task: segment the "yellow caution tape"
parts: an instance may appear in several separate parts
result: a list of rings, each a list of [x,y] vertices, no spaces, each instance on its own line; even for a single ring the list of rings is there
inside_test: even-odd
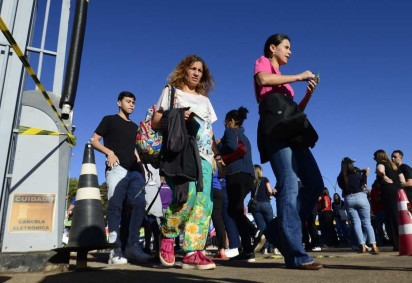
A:
[[[50,135],[54,136],[67,135],[66,133],[62,133],[53,131],[45,130],[37,128],[22,126],[20,126],[18,132],[21,135]]]
[[[72,134],[70,132],[53,103],[40,81],[24,55],[22,51],[14,39],[7,26],[0,15],[0,28],[2,32],[19,58],[23,64],[26,70],[32,78],[36,85],[43,95],[43,96],[51,107],[61,122],[64,127],[67,131],[67,140],[70,145],[73,146],[76,144],[76,137]]]

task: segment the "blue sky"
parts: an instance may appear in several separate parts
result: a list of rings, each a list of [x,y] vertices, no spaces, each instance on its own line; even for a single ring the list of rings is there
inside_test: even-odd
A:
[[[189,54],[198,54],[206,61],[215,79],[216,89],[209,95],[219,119],[213,126],[217,137],[221,137],[224,131],[223,122],[226,112],[244,105],[250,112],[244,126],[251,142],[254,163],[260,163],[256,142],[258,116],[253,87],[253,69],[255,60],[261,55],[264,43],[268,36],[275,33],[285,33],[290,36],[292,53],[289,63],[281,68],[283,74],[294,74],[309,70],[320,73],[321,81],[305,112],[321,137],[313,151],[323,175],[326,186],[333,192],[336,178],[339,172],[341,160],[345,155],[357,160],[356,165],[360,167],[371,167],[374,173],[375,164],[372,158],[374,151],[381,148],[389,153],[394,149],[402,149],[405,154],[405,162],[412,165],[411,131],[408,123],[410,119],[412,64],[412,3],[408,1],[359,1],[353,0],[331,1],[271,1],[267,0],[187,1],[145,1],[125,0],[113,2],[90,0],[80,76],[74,113],[74,121],[78,145],[73,150],[70,173],[71,177],[79,177],[84,145],[91,136],[103,116],[117,113],[116,100],[118,93],[123,90],[132,91],[137,97],[136,109],[131,118],[137,122],[144,118],[146,108],[157,101],[168,75],[182,58]],[[104,181],[104,156],[96,151],[96,161],[100,184]],[[294,83],[297,101],[302,98],[306,87],[305,83]],[[264,164],[264,172],[274,186],[275,179],[269,164]],[[372,173],[369,179],[370,185],[376,176]]]

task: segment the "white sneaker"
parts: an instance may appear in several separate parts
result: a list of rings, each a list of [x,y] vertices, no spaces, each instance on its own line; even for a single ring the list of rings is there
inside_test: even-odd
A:
[[[268,254],[268,250],[265,248],[262,252],[262,254],[267,255]]]
[[[314,247],[313,246],[312,251],[317,252],[318,252],[322,250],[321,247],[316,246],[318,247]]]
[[[120,248],[115,248],[117,249],[112,249],[110,252],[108,264],[121,265],[127,264],[128,262],[128,260],[124,257],[122,252]]]
[[[274,254],[277,255],[281,255],[280,251],[276,248],[274,250]]]
[[[239,255],[239,251],[238,248],[234,248],[232,249],[225,249],[225,253],[228,258],[231,258],[236,256]]]

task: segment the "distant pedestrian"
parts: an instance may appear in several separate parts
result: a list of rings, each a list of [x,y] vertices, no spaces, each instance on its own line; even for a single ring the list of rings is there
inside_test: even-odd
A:
[[[399,242],[398,219],[398,213],[397,198],[399,189],[405,181],[405,177],[395,163],[391,161],[384,150],[380,149],[374,152],[374,159],[377,163],[376,170],[377,179],[380,185],[383,200],[384,200],[386,223],[385,227],[389,237],[393,244],[394,251],[399,251]]]
[[[340,187],[341,187],[343,196],[345,200],[347,213],[356,238],[359,246],[359,253],[366,253],[367,249],[365,243],[364,234],[367,242],[372,246],[372,253],[378,254],[379,250],[376,244],[374,231],[371,224],[370,207],[366,192],[367,177],[371,169],[367,168],[361,170],[353,165],[355,161],[348,157],[344,157],[341,163],[341,170],[337,180]]]
[[[255,220],[257,227],[260,231],[265,231],[266,228],[273,219],[273,209],[271,204],[271,200],[272,196],[276,195],[277,190],[272,188],[271,184],[267,177],[263,176],[263,168],[259,165],[255,164],[254,167],[255,174],[255,178],[254,185],[251,192],[251,196],[255,196],[257,203],[255,210],[252,213],[252,215]],[[267,241],[264,246],[261,252],[264,254],[268,254],[269,244]]]
[[[394,150],[391,156],[393,162],[397,165],[404,176],[405,178],[405,182],[401,184],[406,194],[410,204],[412,204],[412,168],[408,165],[403,162],[404,153],[400,150]]]

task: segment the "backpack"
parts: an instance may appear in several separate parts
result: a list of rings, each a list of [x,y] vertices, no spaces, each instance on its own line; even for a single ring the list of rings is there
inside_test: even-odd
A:
[[[145,119],[139,123],[137,132],[136,141],[136,147],[140,157],[141,161],[145,164],[151,164],[154,168],[158,169],[160,165],[160,155],[162,144],[162,133],[158,130],[154,130],[151,125],[153,116],[156,111],[156,105],[152,105],[147,111],[146,114]],[[175,92],[175,88],[168,85],[165,87],[169,87],[170,99],[170,108],[173,108],[174,96]]]

